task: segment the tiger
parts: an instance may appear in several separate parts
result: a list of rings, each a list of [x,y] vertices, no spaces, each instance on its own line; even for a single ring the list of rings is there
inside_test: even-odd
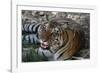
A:
[[[43,24],[35,22],[31,23],[26,23],[22,25],[22,42],[25,43],[30,43],[38,45],[35,43],[39,43],[40,45],[36,50],[35,48],[36,53],[42,57],[44,57],[48,60],[54,60],[52,61],[59,60],[67,60],[71,58],[79,49],[81,44],[79,43],[81,43],[80,40],[80,36],[78,31],[76,30],[71,29],[69,28],[65,29],[63,25],[64,24],[59,23],[63,21],[65,23],[70,24],[71,20],[70,19],[62,20],[57,22],[58,18],[57,20],[53,19],[55,20],[52,20],[48,22],[43,23]],[[25,35],[26,34],[28,35]]]
[[[44,24],[40,26],[38,31],[38,35],[40,42],[40,46],[36,51],[39,55],[44,57],[48,59],[49,60],[54,60],[52,61],[61,60],[66,60],[71,59],[74,54],[80,49],[81,42],[80,39],[80,35],[79,31],[70,29],[69,28],[65,29],[63,28],[61,24],[54,20],[50,21],[49,22]]]

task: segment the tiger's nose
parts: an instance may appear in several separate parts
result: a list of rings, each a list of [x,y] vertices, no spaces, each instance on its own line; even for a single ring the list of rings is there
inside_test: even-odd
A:
[[[48,45],[48,42],[45,40],[40,40],[40,43],[44,43],[44,44]]]
[[[48,43],[47,42],[43,42],[43,44],[48,45]]]

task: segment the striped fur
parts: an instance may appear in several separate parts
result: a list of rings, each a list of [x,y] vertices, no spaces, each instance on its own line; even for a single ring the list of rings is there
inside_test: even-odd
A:
[[[39,23],[34,22],[32,23],[26,23],[22,25],[22,34],[28,33],[28,34],[32,33],[36,34],[40,25]]]
[[[22,43],[25,44],[38,44],[39,43],[39,39],[37,35],[38,34],[29,34],[27,35],[22,35]]]
[[[34,22],[30,23],[32,22],[27,22],[22,24],[22,44],[35,44],[39,43],[38,32],[39,28],[41,24],[40,23],[36,23],[38,22],[34,20]]]

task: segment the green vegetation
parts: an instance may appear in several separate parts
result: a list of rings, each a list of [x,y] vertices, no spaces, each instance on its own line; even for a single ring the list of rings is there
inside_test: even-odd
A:
[[[35,50],[38,46],[37,45],[27,44],[25,45],[23,45],[22,52],[22,62],[33,62],[46,61],[46,58],[39,56],[35,51]]]

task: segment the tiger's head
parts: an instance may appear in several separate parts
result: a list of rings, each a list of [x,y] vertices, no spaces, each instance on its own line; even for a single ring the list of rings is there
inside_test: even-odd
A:
[[[40,28],[39,29],[38,35],[40,40],[41,46],[42,48],[46,49],[50,49],[53,50],[51,49],[55,50],[61,46],[62,46],[63,42],[63,39],[61,35],[63,34],[62,30],[64,30],[59,26],[61,25],[54,21],[50,22],[44,24],[41,24]]]

